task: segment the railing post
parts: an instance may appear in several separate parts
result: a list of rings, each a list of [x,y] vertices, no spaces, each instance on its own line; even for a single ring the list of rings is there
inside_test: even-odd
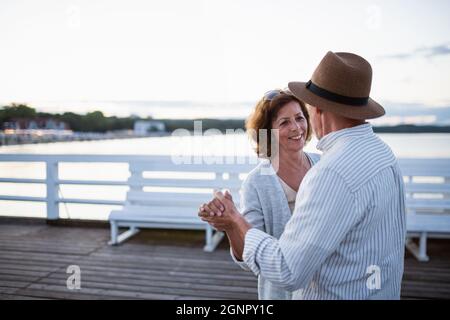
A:
[[[59,219],[59,214],[58,191],[58,186],[57,182],[58,178],[58,162],[50,160],[46,162],[46,184],[47,198],[46,196],[47,202],[46,204],[47,208],[47,220],[55,220]]]

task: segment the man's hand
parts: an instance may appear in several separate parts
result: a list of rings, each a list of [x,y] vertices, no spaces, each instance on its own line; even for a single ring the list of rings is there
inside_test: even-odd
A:
[[[238,260],[242,260],[243,253],[245,242],[245,236],[248,230],[251,229],[251,226],[235,207],[231,194],[226,190],[224,195],[221,191],[216,191],[214,194],[215,198],[211,201],[200,206],[198,214],[204,222],[208,222],[211,226],[220,231],[225,231],[229,240],[234,255]]]
[[[216,229],[220,231],[225,231],[230,230],[237,221],[241,219],[244,219],[236,208],[231,195],[227,190],[223,193],[219,191],[215,191],[214,194],[215,198],[209,202],[201,205],[199,209],[198,215],[202,220],[207,222]]]

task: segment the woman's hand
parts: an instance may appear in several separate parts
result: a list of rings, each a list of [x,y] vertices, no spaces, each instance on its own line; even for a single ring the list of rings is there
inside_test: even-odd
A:
[[[208,222],[211,226],[220,231],[225,231],[229,240],[234,255],[238,260],[242,260],[245,242],[245,236],[247,231],[251,229],[251,226],[235,207],[231,194],[226,190],[224,195],[221,191],[216,191],[214,194],[215,198],[209,202],[200,206],[198,214],[204,222]]]
[[[199,209],[198,215],[203,221],[207,222],[216,229],[220,231],[225,231],[230,230],[237,221],[241,219],[244,219],[236,208],[231,195],[227,190],[224,195],[221,191],[216,191],[214,194],[214,199],[207,203],[201,205]]]

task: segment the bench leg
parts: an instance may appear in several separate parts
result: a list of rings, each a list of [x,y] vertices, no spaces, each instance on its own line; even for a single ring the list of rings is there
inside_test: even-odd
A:
[[[420,251],[419,252],[420,261],[429,261],[429,257],[427,255],[427,233],[425,232],[423,232],[420,237],[419,248]]]
[[[118,227],[116,222],[111,222],[110,225],[111,239],[108,244],[111,245],[117,245],[118,243],[117,239],[118,233]]]
[[[113,227],[113,222],[111,225],[111,241],[108,243],[111,245],[119,245],[139,232],[139,229],[135,227],[131,227],[126,231],[119,235],[118,234],[118,227],[116,223],[114,223],[114,230]]]
[[[204,251],[207,252],[213,252],[223,238],[224,234],[223,232],[215,231],[213,235],[213,231],[212,226],[208,225],[206,231],[206,244],[204,247]]]
[[[429,261],[429,257],[427,255],[427,234],[428,233],[424,232],[420,234],[419,245],[418,247],[417,244],[413,242],[413,240],[409,238],[406,243],[406,248],[415,256],[418,261],[425,262]]]

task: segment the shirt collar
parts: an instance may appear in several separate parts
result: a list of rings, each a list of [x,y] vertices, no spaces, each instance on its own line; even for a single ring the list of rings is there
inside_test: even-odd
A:
[[[325,152],[332,148],[337,142],[339,140],[346,137],[356,136],[360,136],[374,133],[371,124],[365,123],[366,124],[359,125],[354,127],[342,129],[337,131],[332,132],[326,135],[320,139],[317,145],[317,149],[323,152]]]

